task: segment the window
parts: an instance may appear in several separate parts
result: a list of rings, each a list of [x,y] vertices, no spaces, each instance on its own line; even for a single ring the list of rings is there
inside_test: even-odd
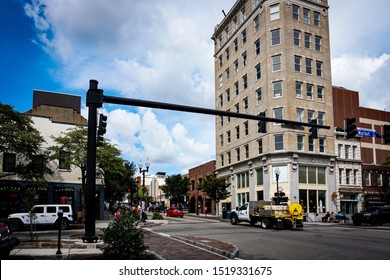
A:
[[[226,60],[229,60],[230,56],[229,48],[228,47],[225,51],[225,54]]]
[[[260,63],[255,66],[256,80],[259,80],[261,77],[261,67]]]
[[[229,27],[227,27],[225,29],[225,33],[226,39],[227,41],[230,37],[229,30]]]
[[[356,170],[354,170],[354,175],[352,176],[354,176],[353,180],[353,184],[356,185],[357,185],[358,171]]]
[[[311,34],[309,33],[305,33],[305,43],[304,41],[305,48],[310,49],[311,47]]]
[[[260,0],[254,0],[254,8],[257,8],[259,6],[260,2]]]
[[[296,118],[297,122],[303,122],[303,114],[304,110],[299,108],[296,109],[297,119]]]
[[[236,31],[238,28],[238,23],[237,18],[236,16],[233,20],[233,29]]]
[[[298,135],[297,138],[297,150],[299,151],[303,151],[304,149],[304,136],[302,135]]]
[[[242,60],[244,68],[247,64],[247,55],[246,50],[242,55]]]
[[[236,139],[239,140],[240,138],[240,127],[238,126],[235,127],[236,133]]]
[[[222,35],[219,35],[218,40],[218,44],[219,48],[221,48],[223,43]]]
[[[223,105],[223,95],[221,95],[223,94],[219,95],[219,99],[220,107],[224,106]]]
[[[353,159],[357,159],[357,146],[353,146],[352,149],[352,157]]]
[[[239,103],[236,103],[235,105],[235,109],[236,113],[239,113]]]
[[[323,71],[323,62],[321,61],[316,61],[316,72],[317,76],[322,77]]]
[[[282,81],[275,81],[277,82],[273,82],[273,96],[276,97],[282,97]]]
[[[317,86],[317,100],[320,101],[324,101],[323,95],[324,89],[322,86]]]
[[[308,122],[309,124],[311,120],[314,119],[314,111],[310,110],[308,110],[307,113]]]
[[[277,56],[272,56],[272,70],[273,72],[280,71],[281,69],[281,55],[275,55]]]
[[[227,143],[231,143],[231,134],[230,130],[228,131],[227,131],[226,135],[227,133]]]
[[[343,145],[342,144],[338,144],[338,157],[341,158],[342,153],[342,149]]]
[[[299,46],[300,46],[301,36],[301,31],[297,30],[294,30],[294,45]]]
[[[245,158],[248,159],[249,157],[249,145],[244,145],[245,154]]]
[[[325,153],[325,139],[323,138],[319,138],[319,152],[321,153]]]
[[[366,172],[365,175],[365,180],[366,186],[371,186],[371,173]]]
[[[224,138],[222,133],[219,137],[220,139],[220,146],[223,146],[224,144]]]
[[[234,45],[234,49],[236,53],[238,50],[238,42],[237,37],[236,39],[234,39],[233,43]]]
[[[221,54],[218,58],[219,62],[219,67],[221,68],[223,64],[223,59]]]
[[[310,137],[309,138],[309,142],[308,140],[309,144],[308,142],[309,146],[309,150],[310,152],[314,152],[314,138]]]
[[[318,124],[323,125],[324,125],[325,121],[325,113],[323,112],[318,112],[317,121]]]
[[[307,166],[303,166],[299,165],[299,183],[307,183]]]
[[[350,145],[345,145],[345,159],[349,159],[350,149]]]
[[[228,160],[228,164],[231,164],[231,152],[229,151],[227,152]]]
[[[70,152],[62,151],[60,151],[59,156],[59,167],[57,168],[64,170],[70,170],[71,166],[70,165]]]
[[[237,74],[238,72],[238,60],[235,60],[234,63],[234,73]]]
[[[308,58],[305,59],[306,63],[306,73],[308,74],[312,74],[312,59]]]
[[[279,45],[281,41],[279,40],[281,39],[280,36],[280,29],[274,29],[276,30],[272,30],[271,33],[272,42],[272,46]]]
[[[15,172],[16,166],[16,155],[17,154],[13,153],[4,152],[3,155],[3,172]]]
[[[255,17],[253,23],[254,21],[254,28],[255,32],[259,31],[260,24],[259,23],[259,16],[257,16]]]
[[[263,169],[261,168],[256,170],[257,180],[257,185],[263,185],[263,180],[264,182],[263,175]]]
[[[263,153],[263,143],[262,139],[260,139],[257,141],[258,145],[258,153],[261,154]]]
[[[303,83],[301,82],[296,81],[296,97],[301,98],[302,96],[303,87]]]
[[[223,83],[223,77],[221,74],[219,77],[219,87],[222,87]]]
[[[230,77],[230,70],[228,67],[225,71],[226,81],[229,81]]]
[[[300,72],[301,72],[302,62],[302,57],[298,56],[296,56],[294,57],[295,71]]]
[[[247,74],[246,74],[242,77],[243,83],[243,88],[244,90],[247,89],[248,85],[248,81]]]
[[[275,120],[276,119],[283,119],[283,108],[275,108],[273,110]]]
[[[234,87],[235,85],[235,91],[236,97],[239,93],[239,86],[238,82],[235,82]]]
[[[243,100],[243,105],[245,113],[246,112],[248,111],[248,99],[246,96]]]
[[[295,20],[299,20],[299,6],[295,5],[293,5],[293,19]]]
[[[260,88],[256,90],[256,98],[258,103],[260,103],[262,100],[262,92],[261,88]]]
[[[241,34],[242,40],[242,44],[245,44],[247,39],[246,33],[246,29],[244,29]]]
[[[310,10],[305,8],[303,10],[303,15],[304,23],[309,24],[310,24]]]
[[[261,50],[260,47],[260,40],[256,40],[255,45],[255,54],[258,55],[259,55]]]
[[[240,148],[237,148],[236,151],[236,158],[239,163],[240,160]]]
[[[313,86],[312,84],[308,84],[306,85],[307,91],[307,98],[308,100],[312,100],[313,98]]]
[[[274,4],[276,5],[271,5],[270,8],[270,19],[271,21],[276,20],[280,18],[279,9],[279,4]]]
[[[314,26],[319,27],[320,27],[320,13],[318,12],[314,12]]]
[[[317,51],[321,51],[322,41],[322,37],[318,36],[315,36],[315,50]]]
[[[319,167],[317,168],[318,178],[318,184],[326,184],[325,168],[323,167]]]
[[[274,136],[275,146],[275,151],[282,150],[283,150],[283,134],[277,134]]]
[[[227,102],[230,102],[230,91],[229,87],[226,91],[226,96]]]
[[[316,167],[312,166],[308,166],[308,183],[311,184],[316,184],[317,182],[317,178]]]
[[[247,120],[245,123],[244,121],[244,132],[245,136],[248,136],[249,134],[249,125]]]
[[[339,169],[339,184],[342,184],[343,173],[343,169]]]
[[[245,5],[241,10],[241,15],[242,21],[243,23],[246,19],[246,12]]]
[[[346,184],[349,185],[350,184],[351,170],[350,169],[346,169]]]
[[[224,166],[224,155],[220,155],[221,166]]]
[[[224,124],[224,117],[222,116],[220,116],[220,126],[222,127]]]

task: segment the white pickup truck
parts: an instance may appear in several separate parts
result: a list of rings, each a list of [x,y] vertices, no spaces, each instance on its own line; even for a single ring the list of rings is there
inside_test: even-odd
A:
[[[248,222],[252,225],[255,225],[256,223],[260,223],[262,228],[266,229],[273,228],[274,226],[278,229],[283,229],[302,228],[303,226],[302,206],[298,203],[293,203],[289,205],[272,205],[271,202],[265,201],[249,201],[230,213],[230,218],[231,224],[235,225],[241,222]]]
[[[8,226],[12,231],[16,231],[32,224],[39,226],[54,226],[57,228],[61,225],[61,229],[67,229],[69,225],[74,222],[73,217],[73,213],[71,205],[67,204],[43,204],[41,205],[35,205],[29,213],[16,213],[8,215]],[[63,215],[60,221],[58,214],[61,210]],[[30,219],[30,212],[32,216],[31,215],[32,219]]]

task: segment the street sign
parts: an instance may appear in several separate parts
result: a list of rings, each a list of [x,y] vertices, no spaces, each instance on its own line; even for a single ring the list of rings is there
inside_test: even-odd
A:
[[[376,131],[370,129],[358,128],[358,135],[364,137],[376,137]]]

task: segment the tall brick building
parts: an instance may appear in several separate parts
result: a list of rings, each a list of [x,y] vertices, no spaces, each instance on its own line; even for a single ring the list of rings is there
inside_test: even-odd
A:
[[[310,138],[309,128],[297,129],[274,123],[267,123],[267,133],[258,133],[257,122],[223,117],[216,117],[216,171],[219,176],[229,177],[232,197],[223,202],[227,208],[237,206],[249,200],[270,199],[277,193],[275,170],[280,170],[279,190],[285,192],[291,202],[301,202],[306,212],[313,213],[336,210],[336,203],[331,197],[331,193],[336,192],[335,177],[335,146],[329,37],[328,0],[238,0],[220,23],[216,26],[212,37],[215,43],[215,95],[216,109],[256,115],[264,111],[267,117],[306,122],[315,120],[320,124],[331,126],[330,130],[320,129],[318,139]]]

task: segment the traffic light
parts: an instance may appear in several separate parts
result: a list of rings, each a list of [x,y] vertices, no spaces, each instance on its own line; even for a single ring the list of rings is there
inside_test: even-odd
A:
[[[355,121],[356,123],[356,118],[346,118],[346,137],[347,139],[352,138],[358,134],[357,125],[356,127]]]
[[[384,125],[383,127],[384,131],[383,133],[384,143],[386,144],[390,143],[390,125]]]
[[[107,116],[100,114],[99,121],[98,131],[97,140],[97,146],[101,146],[103,145],[104,135],[106,132],[107,120]]]
[[[258,123],[258,132],[261,133],[265,133],[267,132],[266,127],[266,121],[262,120],[259,120]],[[266,115],[265,110],[264,112],[260,112],[258,116],[261,117],[266,117]]]
[[[317,139],[318,137],[318,128],[316,127],[311,127],[309,130],[310,134],[310,138]],[[317,124],[317,119],[312,119],[310,122],[310,124]]]

